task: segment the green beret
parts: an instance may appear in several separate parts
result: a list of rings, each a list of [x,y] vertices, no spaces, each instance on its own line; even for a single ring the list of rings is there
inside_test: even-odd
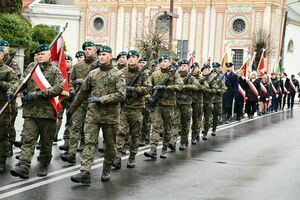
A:
[[[229,62],[224,64],[227,66],[225,67],[229,68],[233,66],[233,63]]]
[[[199,63],[198,62],[194,62],[193,65],[193,66],[198,67],[199,67]]]
[[[82,48],[84,51],[86,47],[91,47],[96,45],[92,42],[87,41],[83,43]]]
[[[73,61],[71,60],[73,60],[71,56],[69,55],[65,55],[65,60]]]
[[[202,66],[201,72],[205,69],[210,69],[210,66],[207,64],[203,64],[203,68]]]
[[[127,55],[127,59],[128,58],[131,56],[135,56],[139,57],[140,56],[138,52],[139,51],[134,50],[130,50]]]
[[[183,64],[189,64],[188,60],[185,59],[181,60],[178,64],[179,66]]]
[[[163,55],[163,56],[159,58],[159,62],[162,62],[164,60],[170,60],[170,56],[168,55]]]
[[[84,51],[79,50],[75,55],[76,58],[83,56],[85,56],[85,55]]]
[[[0,40],[0,46],[4,46],[9,47],[10,45],[8,42],[8,41],[1,39]]]
[[[148,60],[149,60],[147,56],[143,56],[139,61],[139,62],[143,61],[148,62]]]
[[[99,53],[103,52],[112,53],[112,51],[111,47],[103,45],[104,46],[101,46],[97,51],[98,56],[99,54]]]
[[[218,70],[215,68],[213,68],[211,72],[214,73],[218,73]]]
[[[117,59],[117,60],[122,56],[126,56],[127,58],[127,52],[126,51],[122,51],[118,54]]]
[[[0,47],[0,53],[3,53],[4,51],[2,47]]]
[[[50,50],[49,45],[45,44],[41,44],[41,46],[40,44],[36,50],[35,49],[35,54],[45,51],[46,51]]]
[[[154,65],[158,65],[159,63],[158,59],[157,61],[156,59],[153,64]]]

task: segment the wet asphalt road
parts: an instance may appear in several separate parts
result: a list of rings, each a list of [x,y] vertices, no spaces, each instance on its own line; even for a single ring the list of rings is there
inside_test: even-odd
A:
[[[147,147],[142,149],[137,158],[136,169],[126,169],[127,158],[123,157],[123,170],[112,172],[112,181],[103,184],[100,180],[102,168],[102,153],[97,153],[92,173],[92,184],[87,186],[70,182],[70,176],[79,172],[79,162],[74,166],[70,166],[61,161],[58,146],[53,146],[53,161],[50,167],[49,177],[43,178],[36,177],[38,163],[34,156],[29,180],[25,181],[12,177],[8,173],[0,176],[0,198],[16,200],[33,199],[53,200],[68,199],[72,200],[87,199],[198,199],[221,200],[233,199],[240,200],[266,200],[270,199],[287,200],[300,199],[300,125],[300,109],[296,108],[292,111],[287,111],[249,120],[244,120],[240,123],[225,125],[220,127],[216,137],[209,137],[208,141],[201,141],[196,145],[191,146],[185,151],[178,150],[174,153],[169,153],[168,159],[164,160],[159,158],[155,161],[146,159],[142,152],[148,150]],[[16,162],[14,158],[10,158],[7,165],[8,169]],[[18,117],[17,128],[20,132],[22,121]],[[19,150],[15,149],[15,156]]]

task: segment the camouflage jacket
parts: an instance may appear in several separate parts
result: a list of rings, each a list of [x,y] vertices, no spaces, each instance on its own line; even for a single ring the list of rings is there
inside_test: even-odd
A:
[[[200,87],[201,87],[200,83],[196,80],[196,78],[192,76],[186,81],[183,81],[187,78],[188,74],[186,73],[180,73],[180,77],[182,78],[183,82],[186,82],[186,84],[184,84],[181,91],[176,93],[177,100],[177,104],[180,105],[191,105],[193,100],[192,101],[192,96],[193,92],[198,91],[199,91]]]
[[[14,70],[13,69],[6,65],[4,65],[3,61],[0,61],[0,108],[2,108],[6,102],[6,96],[7,90],[17,82],[17,76]]]
[[[209,90],[209,86],[207,81],[206,81],[201,84],[199,83],[202,78],[199,74],[196,74],[192,76],[197,80],[197,81],[200,85],[199,90],[197,91],[193,91],[192,96],[192,101],[194,102],[191,102],[195,104],[199,103],[202,104],[203,102],[203,94]]]
[[[217,80],[213,80],[211,84],[210,82],[210,87],[214,87],[216,89],[212,89],[212,93],[211,94],[213,98],[212,97],[213,102],[220,103],[222,102],[222,95],[227,91],[227,87],[226,87],[224,82],[221,80],[222,81]]]
[[[120,114],[120,102],[124,101],[125,97],[125,86],[126,82],[124,76],[121,71],[111,65],[105,66],[100,66],[90,72],[84,81],[79,92],[70,107],[70,111],[71,110],[78,107],[83,101],[88,99],[89,96],[94,96],[101,97],[102,101],[101,103],[89,103],[86,115],[86,121],[90,123],[116,124],[118,123]]]
[[[203,97],[204,102],[208,103],[208,102],[212,103],[211,102],[213,98],[213,96],[212,93],[213,95],[216,91],[217,87],[217,85],[212,82],[211,84],[212,78],[210,77],[208,77],[207,80],[204,81],[204,84],[208,85],[208,89],[204,92]],[[207,76],[201,75],[200,76],[200,81],[204,79]]]
[[[116,67],[120,70],[128,67],[128,65],[126,64],[122,65],[118,63]]]
[[[69,87],[70,93],[76,92],[77,94],[79,90],[84,79],[86,78],[90,71],[96,68],[96,64],[97,64],[96,58],[92,58],[90,59],[86,59],[83,61],[76,64],[72,67],[72,70],[69,79]],[[76,83],[75,81],[76,79]]]
[[[21,72],[20,68],[15,60],[11,60],[13,61],[9,64],[9,68],[10,67],[15,71],[18,78],[22,77],[21,76]],[[10,58],[9,54],[6,54],[4,57],[3,61],[4,61],[5,64]]]
[[[23,117],[40,118],[47,118],[56,119],[56,112],[49,101],[48,97],[55,97],[59,95],[62,91],[64,86],[64,83],[62,75],[60,71],[57,67],[52,66],[51,62],[47,62],[45,63],[39,64],[42,72],[47,80],[51,86],[45,90],[41,91],[34,81],[32,77],[28,80],[24,87],[23,94],[25,95],[29,93],[38,91],[40,95],[35,99],[31,102],[24,105],[22,105],[23,109]],[[24,78],[31,71],[35,64],[36,63],[30,63],[24,72]],[[13,92],[19,87],[23,80],[23,78],[17,82],[14,86],[9,89],[10,92]]]
[[[122,107],[127,108],[145,108],[145,95],[149,94],[151,87],[150,83],[148,81],[148,76],[146,72],[142,73],[137,81],[133,87],[133,93],[136,93],[137,96],[136,97],[133,95],[128,94],[123,104],[122,103]],[[137,73],[138,75],[138,69],[131,69],[128,67],[126,67],[121,70],[124,75],[126,81],[126,85]]]
[[[157,105],[164,106],[175,106],[176,104],[176,91],[181,91],[183,84],[183,82],[178,73],[175,73],[175,74],[167,83],[163,93],[163,97],[159,100]],[[171,70],[162,70],[164,69],[154,72],[150,77],[150,84],[153,86],[162,84],[163,81],[168,77],[171,72]]]

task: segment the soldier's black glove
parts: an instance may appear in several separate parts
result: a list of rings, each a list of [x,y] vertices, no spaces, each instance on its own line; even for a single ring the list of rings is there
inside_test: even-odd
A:
[[[21,96],[22,103],[26,104],[29,103],[30,103],[39,96],[41,96],[37,93],[39,92],[34,91],[36,92],[31,92],[26,95],[22,97]]]
[[[71,92],[69,97],[69,101],[70,99],[71,101],[75,99],[76,93],[75,92]]]
[[[156,85],[152,88],[155,90],[160,90],[165,89],[165,85]]]
[[[93,97],[89,97],[88,99],[88,103],[101,103],[101,97],[91,96]]]
[[[7,102],[11,102],[13,100],[14,94],[11,92],[7,92],[6,97]]]
[[[130,93],[133,92],[133,87],[129,86],[124,87],[126,88],[126,93]]]
[[[127,92],[126,94],[126,98],[127,97],[137,98],[138,96],[139,95],[135,92]]]

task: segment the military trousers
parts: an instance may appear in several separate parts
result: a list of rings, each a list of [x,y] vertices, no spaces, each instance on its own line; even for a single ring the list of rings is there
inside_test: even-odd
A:
[[[63,116],[63,115],[66,110],[66,117],[67,117],[66,121],[65,128],[63,136],[63,138],[66,144],[70,143],[69,142],[70,132],[70,130],[72,126],[71,118],[69,117],[68,116],[68,111],[69,105],[62,103],[62,106],[59,112],[58,117],[56,124],[56,130],[55,137],[53,138],[57,139],[59,131],[61,127]]]
[[[9,136],[10,126],[9,126],[11,122],[11,115],[8,109],[7,110],[6,109],[2,115],[0,115],[0,162],[5,162],[7,155],[7,154],[9,150],[10,143],[9,142]]]
[[[212,104],[211,100],[205,100],[203,104],[203,112],[204,116],[203,123],[204,132],[206,135],[210,127],[211,122],[210,118],[211,120],[212,110]]]
[[[149,110],[147,108],[147,102],[146,104],[146,108],[144,108],[142,112],[143,118],[142,128],[141,133],[141,137],[140,135],[141,141],[143,141],[146,139],[149,139],[150,138],[151,126],[151,114]]]
[[[108,124],[94,123],[86,122],[84,125],[84,131],[85,143],[83,151],[81,157],[81,170],[90,171],[91,169],[94,158],[94,154],[96,153],[100,128],[102,128],[104,138],[106,146],[104,154],[104,160],[103,169],[106,170],[110,170],[114,159],[116,155],[115,146],[116,142],[116,138],[117,124]]]
[[[52,157],[52,146],[56,129],[56,123],[55,119],[35,118],[28,118],[24,118],[24,122],[22,134],[22,139],[23,143],[21,147],[21,153],[19,161],[19,165],[20,165],[28,169],[30,168],[31,160],[34,154],[36,143],[39,136],[40,138],[41,147],[40,152],[40,163],[45,166],[49,165]]]
[[[16,102],[14,102],[16,101],[12,102],[10,106],[11,106],[11,118],[10,118],[11,120],[9,124],[9,141],[11,146],[12,146],[16,138],[16,132],[15,128],[14,124],[15,126],[15,122],[18,112],[18,110]]]
[[[72,116],[72,124],[70,129],[69,142],[69,153],[74,154],[75,154],[79,143],[80,139],[84,140],[84,136],[83,130],[85,121],[86,111],[87,113],[87,108],[86,104],[82,104],[84,105],[79,106]]]
[[[179,130],[180,132],[180,144],[182,144],[184,145],[188,143],[188,135],[190,130],[191,114],[191,105],[177,105],[175,109],[175,114],[174,121],[176,121],[174,131],[172,131],[171,142],[172,144],[176,144],[178,136]]]
[[[221,112],[222,102],[220,101],[214,101],[212,107],[212,127],[213,131],[216,131],[217,127],[219,123],[219,116]]]
[[[142,109],[126,108],[122,108],[120,117],[119,128],[117,133],[116,140],[117,157],[121,159],[122,153],[122,151],[126,141],[126,138],[129,138],[130,143],[130,147],[129,151],[130,153],[129,158],[135,158],[135,156],[138,152],[139,142],[139,136],[142,126],[143,117],[142,114]]]
[[[200,130],[202,127],[203,110],[203,103],[193,103],[192,106],[192,140],[196,139],[199,136]]]
[[[153,126],[150,141],[151,150],[156,152],[159,141],[159,134],[161,131],[161,122],[163,122],[163,127],[164,131],[163,138],[163,148],[166,149],[171,140],[172,122],[173,124],[174,116],[174,107],[172,106],[157,106],[153,114]]]

